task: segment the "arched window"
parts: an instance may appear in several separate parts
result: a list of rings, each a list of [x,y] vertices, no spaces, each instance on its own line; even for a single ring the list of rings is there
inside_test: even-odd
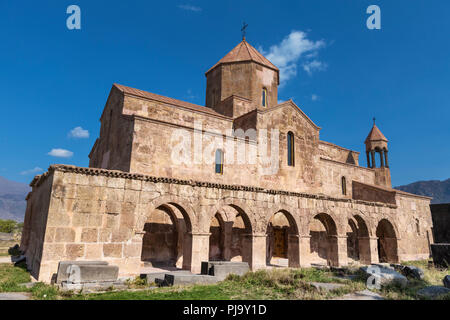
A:
[[[221,149],[217,149],[215,155],[215,173],[219,174],[223,174],[223,152]]]
[[[262,90],[262,105],[263,107],[267,107],[267,90],[268,89],[264,88]]]
[[[346,180],[345,176],[342,176],[341,180],[342,194],[345,195],[346,195]]]
[[[287,143],[288,161],[288,166],[294,166],[295,164],[295,155],[294,140],[294,136],[292,132],[288,132],[287,137]]]

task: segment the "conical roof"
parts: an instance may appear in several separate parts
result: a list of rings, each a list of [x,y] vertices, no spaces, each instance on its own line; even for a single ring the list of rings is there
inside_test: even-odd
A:
[[[252,61],[265,66],[276,71],[280,70],[274,65],[260,53],[244,39],[240,43],[205,73],[207,73],[216,67],[221,64],[237,62]]]
[[[375,124],[374,124],[370,132],[365,141],[365,143],[367,143],[371,141],[383,141],[388,142],[387,138],[386,138]]]

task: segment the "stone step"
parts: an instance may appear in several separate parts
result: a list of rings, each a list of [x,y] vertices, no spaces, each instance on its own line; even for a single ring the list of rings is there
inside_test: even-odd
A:
[[[188,270],[176,270],[178,271],[162,272],[156,272],[144,274],[141,274],[140,277],[143,278],[145,277],[147,279],[147,283],[150,284],[154,282],[155,283],[156,283],[156,279],[160,279],[162,282],[164,279],[166,274],[193,274]]]
[[[72,283],[62,282],[60,288],[64,291],[76,291],[81,290],[84,292],[90,292],[103,291],[107,290],[111,288],[118,289],[122,289],[124,290],[128,288],[128,287],[124,282],[120,281],[107,281],[103,282],[81,283]]]
[[[181,285],[204,284],[211,284],[215,283],[219,281],[216,277],[208,275],[188,274],[165,274],[164,279],[157,278],[155,281],[159,286],[168,286]]]
[[[77,266],[107,266],[109,262],[103,261],[60,261],[58,265],[58,268],[56,278],[56,283],[59,284],[63,282],[63,281],[67,281],[70,275],[69,271],[72,265]]]
[[[207,262],[202,262],[201,267],[201,275],[207,275],[214,276],[220,281],[224,280],[229,274],[234,274],[242,276],[250,270],[249,266],[247,262],[218,261],[209,261]]]

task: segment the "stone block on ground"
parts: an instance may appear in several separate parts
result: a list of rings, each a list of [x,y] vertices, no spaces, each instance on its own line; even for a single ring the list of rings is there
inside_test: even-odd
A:
[[[178,270],[180,271],[162,272],[156,272],[144,274],[141,274],[141,278],[145,277],[147,280],[147,284],[156,283],[156,279],[164,279],[165,275],[168,274],[174,274],[172,275],[179,274],[193,274],[188,270]]]
[[[61,290],[66,291],[73,291],[94,292],[103,291],[111,289],[127,289],[128,287],[124,282],[104,281],[106,282],[86,283],[71,283],[63,282],[61,285]]]
[[[441,295],[448,294],[450,293],[450,289],[447,288],[442,286],[429,286],[422,289],[417,292],[417,295],[423,298],[429,298],[431,299],[439,297]]]
[[[72,276],[69,277],[66,282],[69,283],[81,283],[104,282],[114,282],[118,280],[119,267],[111,265],[70,265],[68,269]]]
[[[411,277],[415,279],[422,280],[424,279],[424,274],[423,270],[415,266],[411,265],[393,264],[389,265],[395,269],[395,270],[408,277]]]
[[[67,269],[68,269],[70,265],[108,265],[108,262],[104,261],[60,261],[58,265],[58,267],[56,279],[56,283],[59,284],[64,281],[67,281],[70,274],[69,274]]]
[[[364,266],[359,269],[368,277],[373,276],[375,281],[382,286],[392,284],[396,284],[402,287],[406,286],[408,281],[406,277],[396,271],[391,267],[388,268],[382,267],[378,264],[376,265]]]
[[[216,277],[208,275],[188,274],[166,274],[164,278],[163,282],[157,280],[156,282],[161,286],[185,285],[198,284],[212,284],[218,282],[218,280]]]
[[[419,280],[423,280],[425,275],[424,274],[423,270],[417,267],[410,265],[406,266],[405,266],[402,273],[406,276],[410,276],[411,277]]]
[[[234,274],[242,276],[250,270],[249,266],[247,262],[241,262],[219,261],[211,261],[207,262],[202,262],[201,269],[201,275],[207,275],[214,276],[220,281],[224,280],[229,274]]]

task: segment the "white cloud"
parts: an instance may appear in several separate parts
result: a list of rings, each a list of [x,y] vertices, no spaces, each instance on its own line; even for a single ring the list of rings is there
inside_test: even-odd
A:
[[[68,150],[57,148],[53,149],[48,153],[48,155],[56,157],[59,157],[68,158],[73,156],[73,152],[72,152]]]
[[[326,45],[324,40],[313,41],[308,39],[306,33],[302,31],[296,31],[294,30],[278,44],[270,47],[268,52],[264,52],[263,48],[259,48],[266,57],[268,59],[280,69],[280,81],[282,86],[289,80],[297,74],[297,67],[299,59],[305,59],[304,65],[310,63],[310,59],[317,57],[319,49],[323,48]],[[312,72],[314,67],[311,67],[308,72]],[[312,60],[319,62],[318,60]]]
[[[327,67],[328,66],[324,63],[320,61],[316,60],[312,60],[307,62],[302,65],[304,70],[310,75],[312,75],[313,71],[322,71],[326,69]]]
[[[23,175],[26,175],[35,173],[44,171],[43,169],[39,167],[35,167],[35,168],[28,170],[23,171],[19,174]]]
[[[314,94],[312,94],[311,99],[313,101],[317,101],[319,99],[318,95]]]
[[[79,127],[76,127],[69,132],[69,137],[76,138],[89,138],[89,131],[82,128],[83,127],[77,126]]]
[[[195,6],[187,4],[181,4],[183,5],[178,5],[178,8],[188,11],[198,12],[202,11],[202,8]]]

